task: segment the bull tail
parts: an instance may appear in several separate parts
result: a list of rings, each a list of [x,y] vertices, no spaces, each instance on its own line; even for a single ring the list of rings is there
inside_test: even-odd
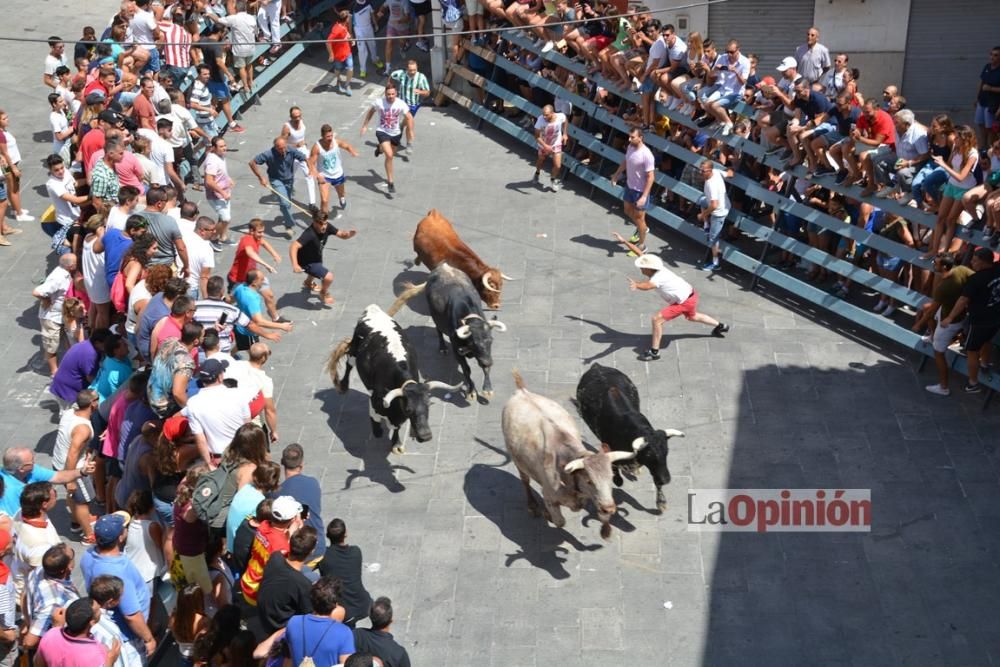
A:
[[[526,390],[526,388],[522,377],[517,369],[513,369],[512,373],[517,389],[522,390]]]
[[[348,337],[342,340],[334,349],[327,363],[327,370],[338,392],[342,393],[346,392],[341,387],[338,368],[342,357],[346,354],[350,347],[352,339]]]
[[[402,284],[404,290],[386,312],[390,317],[394,317],[395,315],[409,299],[424,291],[426,283],[416,285],[407,282]]]

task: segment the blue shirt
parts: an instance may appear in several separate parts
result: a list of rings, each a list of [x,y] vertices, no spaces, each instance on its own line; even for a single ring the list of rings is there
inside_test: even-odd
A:
[[[119,577],[124,583],[123,593],[115,614],[115,620],[124,635],[129,638],[135,637],[124,618],[140,612],[147,621],[149,617],[151,595],[143,577],[125,554],[111,555],[97,554],[96,547],[92,547],[81,557],[80,566],[88,590],[93,579],[102,575],[111,575]]]
[[[119,272],[121,261],[125,253],[130,247],[133,241],[120,230],[116,229],[110,229],[104,235],[102,241],[105,249],[104,253],[105,257],[105,274],[108,286],[112,286],[116,276]]]
[[[244,283],[237,286],[233,292],[233,297],[238,308],[252,320],[255,314],[263,312],[264,308],[264,301],[262,296],[259,291]],[[235,328],[238,333],[244,336],[249,336],[253,335],[250,331],[241,325],[237,324]]]
[[[96,378],[91,386],[97,391],[102,402],[115,393],[120,386],[134,373],[131,363],[128,359],[121,360],[113,357],[105,357]]]
[[[326,541],[323,537],[325,533],[325,527],[322,517],[322,492],[319,482],[315,478],[302,474],[298,474],[286,479],[280,487],[276,496],[289,495],[303,505],[309,507],[309,514],[305,524],[315,528],[319,537],[316,547],[313,553],[313,557],[324,556],[326,549]]]
[[[285,638],[288,643],[292,657],[292,664],[299,665],[306,656],[311,656],[315,665],[340,665],[340,656],[356,653],[352,630],[348,626],[327,617],[311,615],[294,616],[287,622]]]
[[[0,500],[0,512],[12,517],[20,510],[20,498],[23,488],[30,483],[50,481],[55,474],[54,470],[36,464],[26,479],[22,481],[5,470],[0,469],[0,477],[4,484],[3,496]]]
[[[152,331],[160,320],[170,314],[170,308],[164,303],[162,291],[150,298],[136,328],[136,346],[145,359],[151,360],[150,348]]]
[[[232,553],[234,546],[234,538],[239,527],[248,516],[255,515],[257,506],[266,497],[250,483],[237,491],[232,500],[228,511],[226,523],[226,537],[227,549]]]
[[[267,175],[269,180],[275,180],[290,183],[294,181],[295,162],[305,162],[307,158],[299,149],[288,147],[283,157],[273,148],[258,154],[254,159],[255,165],[267,165]]]

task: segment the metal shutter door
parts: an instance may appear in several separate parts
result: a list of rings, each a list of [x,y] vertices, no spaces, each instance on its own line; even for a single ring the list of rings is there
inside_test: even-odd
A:
[[[740,42],[742,54],[755,54],[759,57],[758,75],[778,76],[775,69],[784,57],[794,56],[796,47],[805,43],[807,30],[813,25],[815,0],[728,0],[730,1],[709,6],[708,37],[714,40],[720,53],[724,51],[727,40],[734,39]]]
[[[960,112],[959,121],[970,121],[979,75],[983,67],[989,60],[990,49],[1000,42],[1000,2],[977,0],[912,0],[903,73],[902,94],[907,98],[908,106],[916,111]]]

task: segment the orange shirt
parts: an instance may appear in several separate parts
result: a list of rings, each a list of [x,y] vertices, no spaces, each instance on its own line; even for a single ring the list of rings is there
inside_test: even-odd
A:
[[[255,536],[246,570],[240,580],[240,586],[246,601],[255,607],[257,603],[257,595],[263,575],[264,568],[272,553],[280,551],[287,556],[289,548],[288,535],[284,529],[273,527],[268,520],[260,524]]]
[[[338,61],[342,62],[347,60],[351,55],[351,46],[349,41],[340,41],[332,44],[334,58]],[[335,40],[349,40],[350,34],[345,24],[336,22],[331,29],[327,39],[329,43]]]

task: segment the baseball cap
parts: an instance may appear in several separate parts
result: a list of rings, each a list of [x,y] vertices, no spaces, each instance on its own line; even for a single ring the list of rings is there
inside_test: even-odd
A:
[[[281,496],[273,501],[272,508],[272,516],[279,521],[288,521],[293,519],[301,514],[303,510],[302,505],[291,496]]]
[[[106,110],[101,112],[98,116],[99,120],[113,125],[117,125],[118,123],[122,122],[123,118],[114,111]]]
[[[764,76],[756,85],[757,89],[765,85],[771,86],[776,85],[775,79],[771,76]]]
[[[115,543],[119,538],[131,520],[131,515],[123,511],[119,511],[114,513],[101,516],[97,520],[94,526],[95,542],[100,546],[109,546]]]
[[[93,105],[105,102],[106,96],[104,92],[99,90],[88,93],[84,101],[86,105]]]
[[[648,253],[639,256],[635,261],[635,267],[642,269],[651,269],[657,271],[662,270],[665,268],[662,261],[658,255]]]
[[[228,366],[228,361],[215,359],[207,359],[200,367],[198,371],[197,379],[200,384],[210,384],[215,382],[221,377]]]
[[[789,56],[784,58],[776,69],[780,72],[783,72],[789,69],[797,67],[798,63],[794,57]]]
[[[190,433],[190,427],[188,418],[178,413],[164,421],[163,425],[162,434],[167,441],[174,443],[178,440],[186,436]]]

